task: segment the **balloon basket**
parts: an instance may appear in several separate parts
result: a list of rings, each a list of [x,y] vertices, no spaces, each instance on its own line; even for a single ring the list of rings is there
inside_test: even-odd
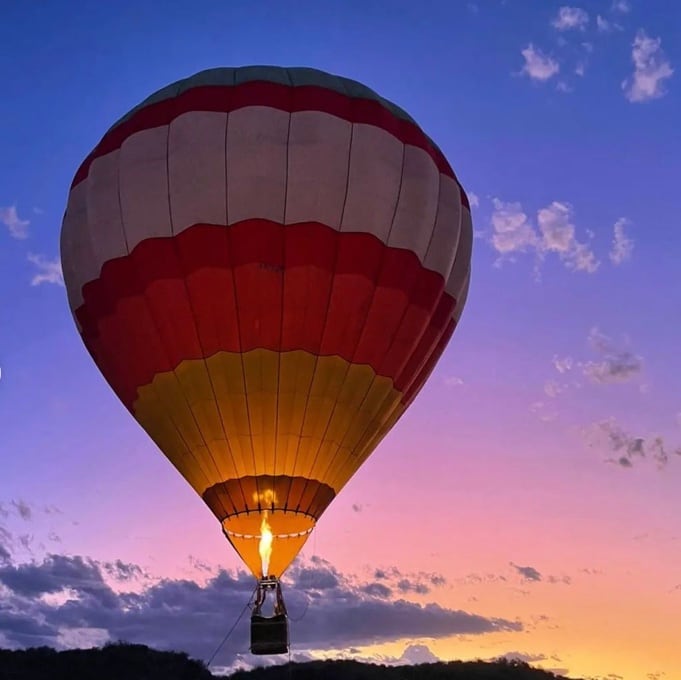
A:
[[[250,652],[255,655],[267,655],[286,654],[289,650],[289,636],[287,610],[284,603],[279,580],[273,577],[259,579],[254,609],[251,616],[251,637]],[[269,595],[273,598],[273,613],[269,616],[263,615],[263,607]]]

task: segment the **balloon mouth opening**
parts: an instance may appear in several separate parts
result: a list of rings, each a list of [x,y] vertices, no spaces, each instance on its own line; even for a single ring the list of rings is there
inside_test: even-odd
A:
[[[250,539],[255,538],[259,539],[265,531],[269,531],[276,537],[287,537],[301,536],[310,533],[316,524],[317,518],[307,513],[299,511],[274,507],[265,507],[260,509],[238,512],[222,518],[221,522],[224,532],[234,536]]]
[[[232,515],[222,521],[222,531],[227,539],[237,551],[256,578],[280,577],[304,545],[316,524],[316,518],[301,512],[268,509]]]
[[[245,534],[230,530],[223,527],[223,531],[227,536],[247,540],[257,540],[259,541],[264,538],[268,534]],[[272,539],[288,539],[304,537],[310,534],[314,527],[312,527],[304,531],[284,533],[271,533]]]

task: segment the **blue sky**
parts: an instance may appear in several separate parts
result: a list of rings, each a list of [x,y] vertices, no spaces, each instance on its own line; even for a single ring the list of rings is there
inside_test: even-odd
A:
[[[571,501],[585,488],[603,493],[603,515],[591,519],[616,546],[603,552],[604,569],[618,561],[630,564],[637,593],[621,593],[633,616],[642,600],[657,603],[645,630],[662,641],[655,653],[663,665],[657,670],[644,657],[598,660],[570,639],[589,636],[592,624],[543,593],[535,611],[524,600],[515,612],[521,617],[553,608],[563,617],[564,642],[542,631],[532,653],[549,655],[549,644],[571,673],[618,673],[627,679],[662,670],[672,677],[672,642],[653,618],[669,614],[646,569],[681,560],[677,500],[681,469],[681,389],[676,378],[681,371],[681,288],[679,284],[681,141],[681,90],[679,84],[681,5],[663,0],[592,0],[567,4],[545,0],[490,0],[355,2],[230,2],[6,3],[3,7],[0,197],[0,501],[55,505],[74,520],[59,527],[71,553],[140,563],[154,554],[157,571],[172,574],[171,562],[207,546],[203,558],[230,562],[216,528],[140,431],[98,374],[73,327],[58,266],[59,230],[71,180],[80,162],[114,121],[156,89],[204,68],[253,64],[307,65],[359,80],[406,109],[441,147],[472,200],[475,231],[473,284],[460,330],[412,412],[331,515],[327,527],[353,526],[356,510],[393,454],[409,477],[407,441],[417,445],[425,428],[435,470],[456,431],[487,465],[544,488],[556,483],[557,512],[575,520],[561,535],[577,537],[565,570],[587,560],[591,546],[579,534],[584,518]],[[488,498],[489,516],[469,519],[470,558],[481,570],[494,571],[493,559],[471,538],[496,525],[493,510],[506,513],[503,498]],[[351,556],[334,547],[331,533],[319,541],[338,570],[359,569]],[[201,526],[192,537],[167,539],[166,518],[195,520]],[[373,515],[364,510],[367,532],[392,520],[378,506],[389,497],[376,489]],[[515,498],[518,524],[508,527],[522,544],[532,502]],[[143,492],[150,476],[165,489],[157,499],[164,511],[152,517]],[[467,473],[484,485],[484,469],[467,459],[456,471],[465,497]],[[441,645],[429,643],[442,658],[482,652],[457,648],[443,632]],[[549,542],[529,553],[550,563],[556,547]],[[35,536],[55,529],[35,512]],[[650,534],[645,560],[632,534]],[[523,643],[491,641],[490,655]],[[632,453],[637,436],[644,442],[645,458]],[[38,549],[12,558],[42,560]],[[572,597],[583,603],[592,595],[587,587]],[[471,607],[450,594],[446,606]],[[636,631],[619,631],[635,647]],[[426,560],[412,569],[443,568]],[[513,619],[513,602],[498,615]],[[624,516],[633,528],[614,529]],[[523,565],[523,554],[504,558]],[[400,648],[382,650],[399,657]]]

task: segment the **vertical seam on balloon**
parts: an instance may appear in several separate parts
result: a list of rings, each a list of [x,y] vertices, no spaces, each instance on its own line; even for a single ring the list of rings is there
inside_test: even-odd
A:
[[[226,112],[224,139],[223,147],[224,153],[224,161],[225,179],[224,196],[225,234],[227,246],[228,267],[232,280],[232,288],[234,299],[234,308],[237,321],[236,326],[239,337],[239,352],[243,370],[243,360],[241,354],[241,338],[239,328],[238,300],[236,290],[236,282],[231,257],[230,229],[228,217],[228,194],[229,190],[228,183],[228,152],[227,148],[228,140],[228,135],[231,112]],[[230,448],[230,452],[237,477],[236,477],[242,497],[244,508],[248,509],[248,503],[236,459],[230,444]],[[244,472],[247,472],[246,462],[242,450],[241,442],[238,440],[239,450],[239,456]],[[233,80],[232,88],[236,80],[236,68],[230,73]],[[218,403],[218,409],[222,420],[222,412]],[[226,439],[228,439],[227,434],[227,428],[225,428]]]
[[[239,335],[239,359],[241,363],[241,373],[242,383],[244,390],[244,403],[246,407],[246,418],[248,421],[248,431],[249,435],[248,440],[251,450],[251,459],[253,463],[253,476],[255,483],[255,491],[257,498],[257,509],[260,510],[260,486],[258,476],[258,466],[255,455],[255,448],[253,444],[253,421],[251,417],[251,406],[248,397],[248,382],[246,379],[246,365],[244,361],[244,345],[241,333],[241,315],[239,309],[239,299],[235,268],[230,267],[234,284],[234,294],[236,318],[236,325]],[[230,248],[230,254],[232,251],[232,232],[228,221],[227,226],[227,232],[229,236]],[[245,496],[244,499],[247,515],[249,513],[248,504],[249,500]],[[234,82],[236,83],[238,67],[234,72]],[[225,149],[225,162],[227,162],[228,155]]]
[[[272,473],[272,488],[273,492],[272,503],[272,510],[274,510],[275,502],[274,496],[275,480],[277,473],[277,455],[279,447],[279,422],[281,394],[282,349],[284,318],[286,272],[286,260],[287,224],[286,220],[288,204],[289,158],[289,152],[292,118],[293,112],[289,110],[286,144],[286,154],[284,200],[282,226],[282,255],[280,320],[277,359],[278,368],[277,373],[277,386],[275,412],[274,459]],[[284,71],[292,88],[294,83],[289,71],[286,67]],[[289,109],[293,109],[292,100]],[[286,495],[287,500],[291,485]]]
[[[289,92],[290,98],[289,125],[288,129],[286,153],[286,177],[285,198],[283,228],[286,229],[286,214],[288,206],[288,191],[290,155],[290,137],[295,96],[295,84],[290,72],[289,68],[285,68],[285,72],[290,84],[290,88]],[[292,489],[295,472],[295,461],[298,454],[300,443],[300,435],[293,462],[293,466],[292,471],[289,477],[288,487],[284,496],[284,503],[283,508],[285,514],[288,510],[289,496]],[[293,403],[294,405],[297,394],[297,388],[294,388],[293,397]],[[305,410],[301,423],[301,436],[305,417]],[[280,344],[280,358],[279,369],[281,372],[281,341]],[[282,296],[282,327],[284,312]],[[286,455],[285,462],[287,462],[288,456]],[[283,339],[283,327],[281,339]],[[277,425],[278,423],[278,413],[277,415]],[[283,238],[286,239],[286,234]]]
[[[334,254],[334,261],[330,281],[328,296],[324,314],[324,321],[319,339],[319,347],[315,356],[312,377],[306,398],[296,452],[292,474],[292,478],[296,476],[296,470],[301,441],[307,415],[310,397],[319,365],[320,354],[328,322],[330,304],[334,288],[336,270],[337,268],[340,248],[337,243]],[[350,124],[350,137],[348,147],[347,174],[345,192],[338,223],[338,231],[340,232],[348,196],[350,173],[350,164],[355,124],[351,119]],[[296,511],[300,510],[300,504],[303,499],[307,484],[307,480],[300,494],[296,508]],[[352,97],[348,97],[350,108],[354,100]]]
[[[426,353],[423,361],[420,366],[416,369],[408,382],[404,383],[403,398],[418,379],[423,368],[437,350],[437,347],[447,328],[449,321],[447,321],[434,340],[430,351]],[[461,252],[461,248],[464,210],[466,209],[462,202],[459,194],[460,209],[459,214],[459,237],[457,240],[455,254],[451,267],[445,280],[445,284],[442,292],[438,299],[438,304],[442,297],[449,294],[447,288],[449,281],[453,274],[457,259]],[[452,313],[452,317],[454,317],[454,312],[459,304],[459,300],[458,296],[452,296],[455,302],[455,307]],[[409,361],[414,354],[416,347],[415,347],[408,360]],[[421,387],[425,384],[425,379],[422,384],[418,389],[420,391]],[[413,401],[414,395],[409,403]],[[470,237],[472,243],[472,233]]]
[[[378,272],[378,277],[374,283],[374,289],[372,292],[371,302],[367,309],[365,321],[368,317],[372,308],[381,274],[385,265],[385,255],[390,246],[388,246],[390,235],[392,232],[399,205],[403,183],[406,154],[406,149],[407,145],[403,143],[402,154],[402,161],[397,195],[390,226],[385,238],[385,248],[382,252],[381,257],[381,263]],[[318,478],[322,479],[329,471],[342,447],[342,443],[347,435],[347,430],[346,434],[338,445],[336,452],[328,463],[323,474]],[[360,403],[364,403],[374,384],[377,377],[376,370]],[[345,379],[349,373],[349,368],[352,362],[351,358],[341,387],[341,391],[345,383]],[[357,348],[353,351],[353,359]],[[338,491],[331,485],[335,492]],[[360,333],[360,340],[362,336]]]
[[[209,478],[201,462],[187,442],[179,426],[175,421],[170,412],[162,409],[167,415],[168,419],[176,430],[177,434],[189,456],[195,460],[201,473],[206,481],[206,485],[209,486]],[[124,215],[122,205],[120,176],[121,166],[120,157],[120,151],[117,167],[117,192],[121,223],[122,230],[127,252],[130,257],[131,253],[125,225]],[[140,296],[147,310],[151,323],[155,330],[158,338],[159,344],[163,349],[168,360],[168,352],[151,309],[151,306],[146,296],[146,287],[140,286],[141,292]],[[163,406],[163,401],[159,395],[158,386],[153,377],[150,384],[156,397],[157,403]],[[138,281],[140,279],[138,270],[133,258],[131,257],[133,264],[133,271],[136,273]],[[139,397],[139,386],[135,388]],[[120,150],[122,152],[123,146],[122,144]],[[176,374],[174,379],[178,380]]]
[[[426,384],[436,367],[437,362],[444,352],[446,348],[446,342],[441,349],[440,354],[424,374],[424,370],[428,364],[437,352],[441,342],[444,337],[449,333],[448,341],[456,330],[457,323],[452,315],[442,331],[437,337],[432,349],[423,365],[411,381],[408,390],[405,390],[403,400],[406,396],[406,401],[402,402],[405,410],[415,399]],[[416,383],[416,386],[408,397],[409,391],[413,388]]]
[[[215,392],[207,365],[198,327],[195,311],[192,305],[188,286],[185,275],[178,243],[177,235],[175,235],[170,184],[170,140],[171,126],[176,117],[172,117],[167,127],[166,134],[166,155],[165,160],[167,195],[167,200],[172,248],[175,255],[180,273],[181,284],[185,293],[187,305],[190,311],[196,337],[201,357],[199,361],[202,362],[215,400],[216,398]],[[223,478],[223,472],[206,440],[205,435],[201,429],[199,422],[191,404],[186,399],[188,407],[197,429],[206,449],[207,454],[212,462],[219,479]],[[218,497],[218,502],[226,515],[226,509]],[[177,377],[176,370],[182,365],[180,364],[172,370]],[[178,377],[178,383],[182,385]]]
[[[248,381],[246,378],[246,364],[244,358],[244,346],[243,339],[241,335],[241,316],[239,313],[239,298],[235,272],[233,267],[231,267],[232,275],[234,283],[234,289],[235,307],[237,319],[237,328],[239,332],[239,356],[241,363],[241,373],[243,382],[244,394],[244,402],[246,406],[246,417],[248,421],[249,442],[251,449],[251,456],[253,463],[253,478],[255,482],[255,491],[257,498],[257,507],[258,512],[262,511],[261,503],[260,482],[260,476],[258,473],[258,466],[253,439],[253,419],[251,415],[251,405],[248,393]],[[230,248],[230,252],[232,250],[231,246],[232,236],[230,224],[227,224],[227,233],[229,234]],[[246,510],[246,514],[248,514],[248,499],[244,498]],[[234,73],[235,84],[238,69],[238,67]],[[225,150],[225,159],[228,153]],[[262,361],[259,355],[257,360]],[[257,508],[252,508],[254,512]]]
[[[442,187],[443,177],[442,173],[438,171],[438,190],[436,208],[433,225],[426,249],[424,250],[423,263],[424,268],[427,260],[428,254],[432,245],[437,225],[437,222],[440,210],[440,201],[442,193],[441,189]],[[443,280],[447,280],[443,275]],[[456,253],[456,246],[455,251]]]
[[[456,192],[460,207],[458,221],[458,235],[455,247],[453,260],[445,279],[443,289],[437,300],[436,305],[442,300],[443,296],[450,295],[447,291],[447,286],[450,278],[453,272],[457,257],[460,251],[461,239],[463,224],[463,212],[465,208],[461,200],[460,192]],[[437,334],[433,342],[431,351],[426,353],[420,368],[416,369],[408,382],[403,384],[403,397],[407,394],[408,390],[418,378],[423,367],[430,359],[437,348],[437,346],[445,331],[448,323]],[[418,346],[417,342],[398,375],[402,376],[402,373],[415,353]],[[418,339],[419,343],[428,327],[428,324]],[[455,304],[459,304],[457,298],[454,298]]]
[[[394,225],[400,201],[403,185],[407,145],[405,143],[402,150],[402,162],[397,197],[389,230],[386,236],[385,247],[381,253],[381,260],[374,283],[374,287],[364,320],[364,329],[374,304],[379,282],[386,264],[386,254],[390,248],[388,244]],[[343,444],[349,430],[346,431],[323,471],[318,477],[321,481],[329,473],[341,452]],[[362,330],[355,347],[338,394],[342,392],[363,335]],[[378,378],[376,369],[360,402],[360,407],[366,400]],[[330,425],[336,406],[337,400],[326,428]],[[338,492],[334,485],[330,484],[334,491]],[[353,457],[353,451],[349,451],[349,456]],[[371,424],[370,420],[367,427]]]
[[[320,341],[320,352],[326,333],[326,326],[328,322],[329,311],[338,259],[338,254],[340,250],[340,235],[349,193],[352,153],[352,149],[354,140],[355,126],[352,110],[355,98],[349,96],[349,103],[351,109],[350,116],[350,136],[348,148],[348,156],[347,171],[344,197],[339,220],[338,238],[336,244],[336,249],[334,263],[334,271],[332,277],[329,298],[326,305],[325,320]],[[324,443],[324,439],[337,404],[338,397],[341,392],[336,392],[336,401],[331,410],[330,416],[320,440],[319,445],[310,465],[300,496],[300,500],[302,501],[307,490],[308,483],[317,460],[320,451]],[[304,512],[308,512],[312,506],[316,496],[313,496],[309,502],[307,508]],[[313,375],[313,383],[318,365],[318,358],[315,364],[315,369]],[[345,87],[345,83],[341,80],[344,89],[349,95],[349,91]],[[349,363],[346,369],[346,376],[349,369]]]
[[[326,433],[327,433],[337,405],[340,394],[350,369],[350,362],[348,362],[345,368],[345,373],[341,385],[341,389],[336,392],[336,400],[330,411],[329,418],[325,427],[315,454],[311,462],[304,486],[300,496],[302,501],[307,490],[308,480],[312,475],[315,466],[320,452],[324,444]],[[349,193],[351,171],[352,153],[352,148],[354,139],[355,125],[352,121],[351,126],[348,154],[348,166],[346,184],[344,199],[339,222],[339,236],[336,243],[336,264],[340,248],[340,237],[346,205]],[[321,338],[320,349],[326,334],[326,323],[328,319],[328,312],[330,305],[330,295],[326,310],[326,316],[324,328]],[[309,511],[315,499],[314,495],[310,500],[306,511]],[[332,280],[332,290],[335,279],[335,265]],[[350,102],[354,102],[353,98]]]
[[[206,357],[196,316],[196,311],[193,307],[185,270],[183,266],[179,245],[175,232],[175,226],[173,218],[172,200],[170,186],[170,125],[168,125],[166,164],[166,169],[168,188],[168,213],[170,217],[170,229],[172,236],[173,248],[182,276],[182,282],[187,299],[187,304],[190,310],[197,341],[201,352],[201,357],[213,398],[216,412],[231,458],[231,450],[218,404],[218,399],[217,395]],[[221,465],[215,458],[211,449],[199,427],[199,429],[206,448],[218,474],[218,483],[226,478]],[[227,511],[220,498],[216,497],[226,516]],[[195,418],[197,429],[199,425]]]
[[[388,392],[376,408],[376,415],[369,420],[357,443],[358,460],[361,456],[359,452],[364,450],[364,443],[369,444],[385,422],[389,420],[399,406],[400,400],[387,410],[383,410],[388,403],[395,398],[394,381],[393,377],[393,389]],[[427,254],[433,239],[440,209],[440,205],[442,174],[438,170],[438,189],[435,212],[429,242],[424,254],[423,261],[424,268]],[[411,305],[408,300],[396,325],[385,354],[388,356],[398,336]],[[358,407],[358,411],[364,405],[378,376],[385,372],[380,370],[381,366],[377,366],[374,378]],[[427,319],[419,336],[415,341],[410,352],[405,360],[405,364],[418,345],[418,341],[427,328],[429,319]],[[369,431],[376,426],[376,418],[379,414],[381,423],[372,436]],[[348,435],[347,430],[339,445],[339,452]],[[334,488],[341,471],[339,470],[331,484]],[[325,474],[332,468],[330,463],[324,473]]]
[[[246,408],[249,435],[248,439],[251,450],[251,455],[253,466],[256,494],[258,498],[258,511],[260,508],[260,494],[254,445],[253,444],[253,434],[249,400],[248,395],[244,359],[244,351],[240,320],[239,304],[239,300],[235,270],[233,266],[229,266],[232,276],[235,299],[235,304],[236,326],[239,338],[239,356],[242,369],[242,381],[244,397],[244,401]],[[230,264],[232,264],[231,256],[232,250],[232,236],[229,221],[229,199],[227,198],[226,204],[227,210],[226,221],[230,258]],[[228,177],[229,155],[226,147],[225,157],[226,171],[226,182]],[[249,514],[249,500],[244,496],[244,504],[247,514]],[[236,79],[236,69],[235,71],[235,81]]]
[[[229,128],[229,121],[231,113],[227,112],[225,119],[225,133],[222,148],[225,154],[224,169],[225,167],[225,184],[224,188],[225,206],[225,240],[228,245],[230,241],[229,232],[228,208],[229,200],[228,196],[229,190],[227,180],[227,135]],[[236,474],[236,478],[241,492],[241,496],[244,503],[244,507],[247,508],[246,495],[243,484],[241,482],[240,471],[237,465],[236,457],[229,441],[229,436],[225,426],[225,435]],[[226,254],[229,259],[227,267],[231,274],[232,278],[232,288],[234,296],[234,309],[238,317],[236,293],[236,283],[234,279],[234,272],[231,264],[230,249]],[[241,442],[238,442],[239,446],[239,458],[244,472],[246,472],[246,462],[243,457],[243,453],[241,449]],[[222,410],[219,402],[217,406],[220,413],[220,419],[224,422],[222,415]],[[241,345],[241,337],[239,337],[239,345]],[[231,502],[235,505],[234,501],[230,498]],[[234,79],[234,72],[232,75]]]
[[[406,145],[403,143],[400,177],[395,205],[389,229],[385,239],[385,246],[381,251],[380,264],[377,270],[371,297],[364,318],[364,325],[369,317],[374,303],[379,280],[385,266],[386,254],[389,249],[389,241],[394,225],[400,201],[404,175],[406,152]],[[338,399],[344,388],[357,348],[362,337],[363,331],[359,335],[357,342],[353,351],[351,360],[347,364],[340,388],[336,393],[336,399],[331,410],[320,445],[315,455],[310,468],[310,476],[313,474],[325,436],[329,428],[338,403]],[[323,474],[328,472],[341,450],[341,442],[339,442],[335,452],[331,455]],[[370,392],[376,378],[375,372],[366,391],[365,396]],[[350,162],[348,168],[348,177],[346,197],[349,192],[350,174]],[[317,475],[318,479],[322,480],[324,475]]]

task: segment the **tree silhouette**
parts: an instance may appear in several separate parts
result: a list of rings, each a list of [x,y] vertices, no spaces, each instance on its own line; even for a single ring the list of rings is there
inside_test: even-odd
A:
[[[99,648],[58,651],[48,647],[40,647],[23,650],[0,650],[0,680],[212,680],[214,677],[203,662],[190,658],[185,652],[161,652],[143,645],[118,642]],[[345,660],[333,660],[286,664],[236,672],[230,676],[231,680],[567,680],[561,676],[535,668],[521,661],[501,659],[495,662],[474,661],[470,662],[457,661],[415,665],[389,666]]]

